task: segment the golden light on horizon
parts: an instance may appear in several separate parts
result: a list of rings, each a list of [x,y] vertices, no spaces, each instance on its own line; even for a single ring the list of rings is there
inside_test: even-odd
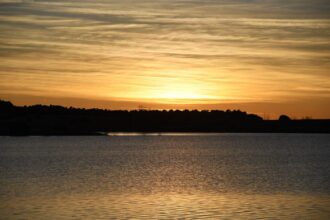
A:
[[[152,99],[158,102],[171,103],[175,103],[182,104],[189,103],[200,100],[204,100],[206,101],[211,98],[213,98],[209,96],[204,93],[209,92],[203,83],[198,83],[180,78],[180,73],[181,71],[177,71],[175,75],[178,77],[172,76],[174,77],[167,79],[160,79],[152,82],[158,86],[152,89],[153,90],[143,92],[144,95],[141,97],[135,97],[142,99]]]

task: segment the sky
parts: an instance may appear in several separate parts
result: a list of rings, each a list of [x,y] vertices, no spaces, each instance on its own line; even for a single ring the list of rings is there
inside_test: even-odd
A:
[[[18,105],[49,104],[92,108],[127,109],[145,108],[154,109],[239,109],[260,115],[265,118],[274,118],[283,113],[295,118],[330,118],[330,2],[326,0],[84,0],[77,1],[71,0],[44,1],[40,0],[0,0],[0,99],[9,100]]]

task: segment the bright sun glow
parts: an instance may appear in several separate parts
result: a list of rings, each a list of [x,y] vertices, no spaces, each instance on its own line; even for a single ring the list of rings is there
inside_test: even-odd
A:
[[[186,83],[188,84],[179,83],[181,84],[177,84],[173,83],[175,84],[166,84],[162,87],[155,91],[153,91],[149,97],[150,98],[159,100],[159,102],[176,103],[192,103],[196,101],[200,102],[202,100],[206,101],[212,98],[214,98],[207,95],[203,94],[203,89],[200,85],[192,84]]]
[[[162,93],[157,95],[158,98],[165,99],[197,99],[204,98],[204,97],[196,93],[197,92],[181,89],[177,89],[169,91],[165,91]]]
[[[150,85],[150,87],[143,90],[138,91],[140,92],[135,91],[134,96],[143,99],[151,99],[156,102],[177,103],[182,104],[187,103],[191,103],[195,101],[204,101],[216,98],[210,95],[210,89],[206,83],[202,83],[197,79],[201,74],[200,72],[192,69],[182,69],[173,67],[169,69],[165,67],[159,67],[157,73],[163,77],[156,78],[152,78],[152,82],[149,78],[145,78],[141,80]]]

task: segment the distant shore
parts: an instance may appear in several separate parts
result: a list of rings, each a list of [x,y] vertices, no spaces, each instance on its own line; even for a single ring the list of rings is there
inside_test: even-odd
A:
[[[69,107],[36,105],[30,106],[18,107],[7,101],[0,101],[0,135],[5,136],[18,136],[39,135],[43,136],[60,135],[75,135],[79,136],[96,135],[107,135],[108,132],[127,132],[150,133],[175,132],[222,133],[330,133],[330,119],[312,119],[292,120],[287,116],[283,115],[277,120],[263,120],[260,116],[253,114],[249,114],[239,110],[228,110],[224,111],[220,110],[203,111],[193,110],[132,110],[134,111],[120,110],[85,109]]]

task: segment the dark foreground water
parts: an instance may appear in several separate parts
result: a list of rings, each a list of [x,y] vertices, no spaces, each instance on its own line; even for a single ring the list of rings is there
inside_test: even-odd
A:
[[[108,136],[80,137],[0,137],[0,219],[216,219],[330,219],[330,135],[290,134],[237,134],[185,135],[170,134],[161,136],[155,135]]]

